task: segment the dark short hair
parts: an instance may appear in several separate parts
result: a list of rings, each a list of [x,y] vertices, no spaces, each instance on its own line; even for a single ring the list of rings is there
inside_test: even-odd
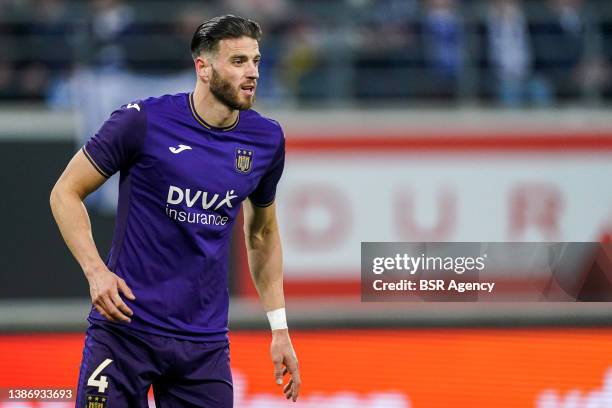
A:
[[[219,40],[231,38],[249,37],[259,41],[262,34],[261,28],[257,22],[237,16],[231,15],[223,15],[211,19],[204,22],[197,27],[191,41],[191,54],[194,59],[204,52],[217,52]]]

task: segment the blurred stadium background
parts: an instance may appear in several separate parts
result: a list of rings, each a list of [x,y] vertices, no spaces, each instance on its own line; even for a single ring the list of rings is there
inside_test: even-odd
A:
[[[303,371],[304,385],[300,406],[333,408],[486,407],[591,408],[612,406],[612,308],[606,303],[360,303],[360,241],[610,241],[612,231],[612,4],[609,0],[491,1],[461,0],[250,0],[244,1],[0,0],[0,212],[3,216],[0,255],[0,407],[59,407],[71,404],[18,403],[5,399],[8,388],[71,388],[75,385],[89,304],[87,283],[61,240],[47,204],[50,189],[71,156],[116,107],[142,97],[190,90],[194,83],[188,44],[194,28],[204,19],[229,12],[257,19],[264,29],[257,109],[281,121],[287,136],[287,165],[277,198],[285,253],[288,318]],[[267,324],[249,281],[241,234],[237,227],[231,267],[232,285],[231,336],[237,407],[264,408],[287,406],[272,381]],[[115,191],[111,182],[88,200],[96,241],[104,257],[112,237]],[[589,290],[612,295],[604,273],[586,280]]]

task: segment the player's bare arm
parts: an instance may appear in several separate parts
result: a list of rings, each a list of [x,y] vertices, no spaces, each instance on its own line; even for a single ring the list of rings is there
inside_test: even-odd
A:
[[[244,214],[244,229],[249,265],[252,277],[263,306],[266,312],[277,310],[285,306],[283,287],[282,254],[280,236],[276,216],[276,204],[265,207],[257,207],[248,200],[243,204]],[[289,336],[288,328],[272,330],[271,355],[274,366],[274,374],[278,385],[283,385],[283,375],[289,373],[291,377],[288,383],[282,388],[287,399],[297,400],[301,383],[297,358]]]
[[[83,202],[86,196],[101,186],[107,180],[92,165],[80,149],[69,163],[51,191],[50,206],[61,233],[67,245],[81,267],[89,283],[92,302],[96,309],[108,320],[129,322],[132,312],[120,297],[119,292],[132,300],[136,299],[125,282],[107,268],[100,256],[93,239],[89,217]]]

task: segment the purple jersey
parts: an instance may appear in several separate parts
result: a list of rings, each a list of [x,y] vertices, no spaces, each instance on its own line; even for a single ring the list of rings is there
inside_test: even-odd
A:
[[[83,146],[83,151],[94,167],[106,178],[120,170],[119,200],[113,240],[107,264],[109,269],[125,280],[136,296],[136,301],[124,300],[135,313],[128,327],[146,332],[191,340],[217,341],[227,337],[229,295],[228,290],[228,259],[231,231],[242,201],[248,197],[256,206],[268,206],[274,201],[276,187],[284,167],[284,135],[278,123],[263,117],[253,110],[240,111],[237,122],[225,128],[216,128],[206,123],[195,111],[191,94],[180,93],[131,103],[114,112],[97,133]],[[89,319],[106,321],[93,307]]]

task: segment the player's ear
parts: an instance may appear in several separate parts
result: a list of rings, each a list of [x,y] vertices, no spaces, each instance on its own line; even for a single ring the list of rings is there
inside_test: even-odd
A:
[[[211,74],[211,69],[212,65],[211,65],[209,57],[202,55],[195,58],[194,62],[197,76],[205,82],[209,82]]]

